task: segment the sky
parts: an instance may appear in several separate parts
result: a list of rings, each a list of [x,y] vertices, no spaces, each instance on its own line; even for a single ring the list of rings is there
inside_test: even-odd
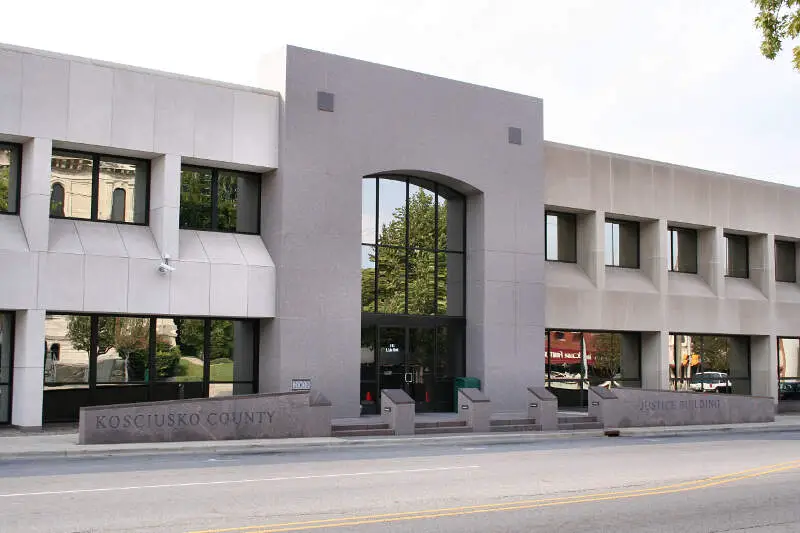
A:
[[[549,140],[800,186],[800,73],[792,70],[788,51],[771,62],[759,54],[760,36],[752,23],[756,11],[750,0],[569,0],[495,0],[313,1],[229,0],[222,2],[171,0],[104,1],[4,0],[0,42],[254,86],[259,57],[286,43],[539,97],[544,99],[544,135]]]

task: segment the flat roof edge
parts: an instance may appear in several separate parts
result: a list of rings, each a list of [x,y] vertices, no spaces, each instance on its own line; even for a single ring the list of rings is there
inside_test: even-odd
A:
[[[281,96],[279,91],[252,86],[237,84],[216,80],[152,69],[80,56],[59,53],[51,51],[26,47],[0,42],[0,51],[8,51],[76,62],[144,74],[154,75],[172,79],[191,82],[247,92],[262,94],[277,97]]]

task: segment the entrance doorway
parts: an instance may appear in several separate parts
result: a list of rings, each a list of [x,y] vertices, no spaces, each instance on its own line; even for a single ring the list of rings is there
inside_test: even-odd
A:
[[[380,410],[380,391],[384,389],[402,389],[415,400],[417,412],[453,412],[453,390],[455,377],[463,376],[463,326],[454,322],[449,324],[435,325],[404,325],[394,324],[367,326],[362,328],[361,367],[361,401],[363,414],[378,414]]]

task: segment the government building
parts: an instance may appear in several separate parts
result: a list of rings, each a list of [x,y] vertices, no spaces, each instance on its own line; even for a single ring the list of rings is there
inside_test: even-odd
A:
[[[331,399],[335,418],[379,413],[381,389],[405,389],[421,412],[453,412],[455,391],[469,378],[477,380],[497,413],[525,411],[529,386],[548,386],[563,408],[585,409],[590,385],[769,396],[781,411],[800,404],[800,295],[797,242],[800,238],[800,188],[545,141],[543,137],[543,100],[294,47],[285,48],[260,62],[258,87],[246,87],[0,44],[0,424],[28,427],[75,422],[83,406],[313,389]]]

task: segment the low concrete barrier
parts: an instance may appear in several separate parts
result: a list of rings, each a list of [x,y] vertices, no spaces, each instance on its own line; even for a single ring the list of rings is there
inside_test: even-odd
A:
[[[469,388],[458,389],[458,403],[457,407],[460,420],[464,420],[473,432],[482,433],[488,433],[490,429],[491,406],[489,398],[482,392],[479,389]]]
[[[315,392],[287,392],[210,398],[89,407],[80,408],[79,444],[97,444],[248,439],[331,436],[331,403],[322,395]]]
[[[541,429],[545,431],[558,429],[558,402],[557,397],[544,387],[529,387],[528,418],[533,419],[535,423],[541,425]]]
[[[395,435],[413,435],[415,432],[415,402],[403,389],[383,389],[381,393],[382,422],[388,424],[390,429],[392,429]]]
[[[599,387],[591,387],[589,391],[589,415],[597,417],[606,428],[700,425],[759,422],[772,422],[775,418],[775,407],[773,398],[766,397],[634,389],[620,388],[611,390]]]

